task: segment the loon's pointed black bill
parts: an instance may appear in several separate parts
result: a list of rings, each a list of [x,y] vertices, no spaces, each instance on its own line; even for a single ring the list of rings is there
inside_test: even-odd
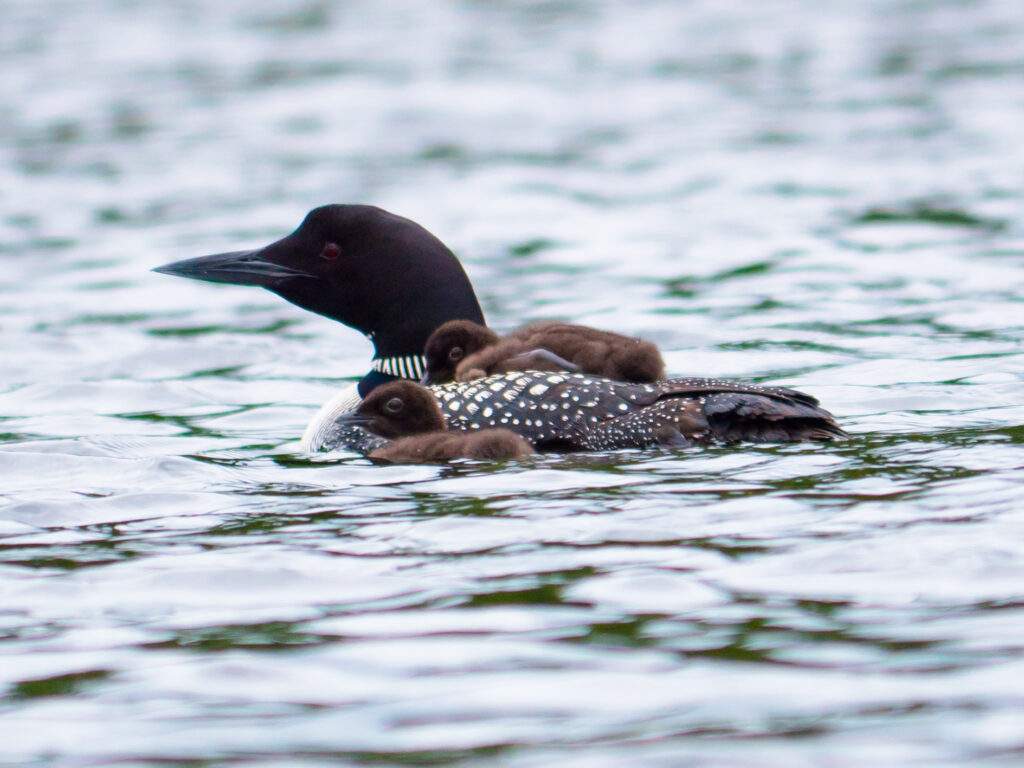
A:
[[[177,261],[155,268],[155,272],[211,282],[272,288],[283,280],[300,277],[313,278],[311,274],[286,266],[274,263],[265,256],[265,249],[216,254]]]

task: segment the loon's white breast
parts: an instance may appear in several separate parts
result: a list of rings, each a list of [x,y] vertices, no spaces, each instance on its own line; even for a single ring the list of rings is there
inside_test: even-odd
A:
[[[302,437],[301,444],[302,450],[308,453],[314,453],[323,449],[326,441],[333,432],[333,428],[339,416],[354,411],[359,405],[362,399],[358,390],[358,384],[354,383],[345,387],[324,403],[308,424]]]

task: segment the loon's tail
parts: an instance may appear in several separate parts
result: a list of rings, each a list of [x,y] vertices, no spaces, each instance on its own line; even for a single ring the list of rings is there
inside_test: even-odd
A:
[[[824,441],[847,438],[848,434],[840,427],[829,412],[805,399],[747,393],[727,392],[708,395],[704,398],[703,413],[715,438],[728,443],[742,441],[761,442]]]

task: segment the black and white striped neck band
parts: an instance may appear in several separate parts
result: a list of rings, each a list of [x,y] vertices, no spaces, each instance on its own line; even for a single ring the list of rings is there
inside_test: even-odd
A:
[[[426,365],[424,357],[419,355],[411,355],[382,358],[375,358],[372,362],[372,370],[398,377],[417,381],[421,380],[426,370]]]

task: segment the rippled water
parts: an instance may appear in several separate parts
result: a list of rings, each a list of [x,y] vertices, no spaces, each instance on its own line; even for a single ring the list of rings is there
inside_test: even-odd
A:
[[[799,2],[200,2],[7,0],[0,29],[0,703],[0,761],[20,765],[257,765],[794,766],[1014,764],[1024,757],[1024,484],[1023,142],[1024,18],[1016,1]],[[372,202],[422,222],[461,254],[494,326],[556,316],[644,335],[662,345],[675,372],[780,381],[816,393],[856,436],[848,443],[542,458],[514,466],[376,467],[354,456],[307,459],[296,440],[318,404],[366,370],[370,347],[358,334],[251,289],[196,284],[148,272],[167,260],[264,243],[292,229],[309,207],[331,201]]]

